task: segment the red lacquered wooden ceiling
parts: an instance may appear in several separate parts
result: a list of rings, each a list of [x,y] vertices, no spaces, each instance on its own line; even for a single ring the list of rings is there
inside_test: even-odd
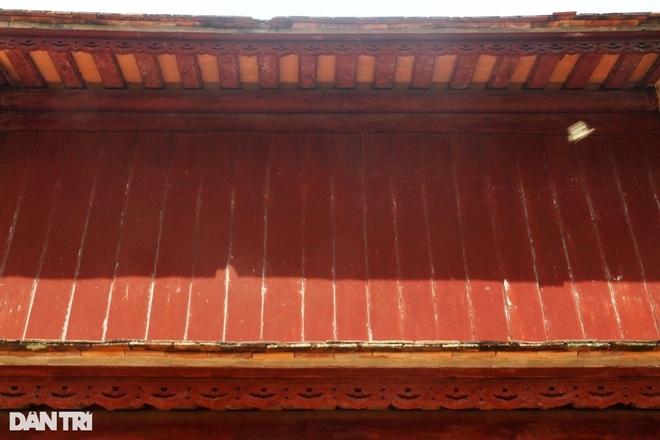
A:
[[[656,135],[594,135],[577,144],[568,144],[564,136],[402,134],[59,132],[5,132],[0,148],[0,339],[94,340],[276,341],[281,342],[344,340],[476,341],[657,340],[660,305],[660,143]]]

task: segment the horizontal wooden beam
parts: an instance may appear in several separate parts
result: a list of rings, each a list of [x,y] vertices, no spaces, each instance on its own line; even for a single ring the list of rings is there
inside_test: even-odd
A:
[[[568,127],[581,119],[597,130],[594,134],[623,134],[660,133],[660,113],[562,113],[558,114],[522,113],[421,113],[364,113],[360,114],[340,113],[307,114],[303,113],[223,113],[202,112],[198,113],[116,112],[95,111],[74,112],[1,111],[0,116],[0,128],[5,131],[28,130],[79,131],[152,131],[171,132],[176,131],[201,132],[205,131],[322,132],[445,133],[565,135]]]
[[[426,409],[548,409],[568,406],[603,409],[617,405],[629,405],[639,408],[660,408],[657,367],[637,368],[428,368],[424,369],[406,368],[381,369],[367,368],[290,369],[270,368],[130,367],[115,366],[111,355],[102,367],[68,367],[58,366],[22,367],[0,366],[0,408],[6,409],[42,405],[57,409],[91,408],[95,406],[113,410],[149,407],[162,410],[203,408],[217,410],[242,409],[385,409],[392,408],[409,410]]]
[[[0,96],[0,111],[47,111],[76,112],[97,111],[122,112],[165,112],[266,113],[501,113],[563,113],[652,112],[658,110],[658,100],[653,87],[646,90],[616,91],[449,91],[415,90],[365,91],[317,90],[229,91],[109,91],[99,92],[72,90],[68,91],[4,91]]]

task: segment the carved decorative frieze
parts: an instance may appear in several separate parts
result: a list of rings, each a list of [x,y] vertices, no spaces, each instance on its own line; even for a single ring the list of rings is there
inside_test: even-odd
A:
[[[605,408],[620,404],[638,408],[660,408],[660,383],[656,377],[568,377],[526,378],[522,376],[453,378],[445,377],[431,377],[417,378],[412,370],[409,377],[368,376],[360,372],[355,378],[343,377],[334,378],[327,372],[317,377],[297,377],[293,372],[287,372],[287,377],[222,377],[222,371],[215,377],[146,377],[98,377],[75,374],[68,377],[6,377],[0,381],[0,407],[5,409],[24,408],[33,405],[43,405],[59,409],[84,408],[96,405],[111,410],[149,407],[161,410],[202,408],[215,410],[248,409],[450,409],[542,409],[568,406],[578,408]]]
[[[627,40],[599,40],[591,41],[575,40],[563,42],[553,41],[526,41],[522,38],[512,41],[493,42],[493,37],[488,40],[468,42],[454,42],[442,35],[437,35],[409,41],[400,37],[390,42],[386,41],[322,41],[312,43],[284,37],[280,40],[249,38],[219,36],[199,39],[169,41],[165,39],[131,38],[89,38],[63,37],[27,38],[0,37],[0,50],[75,52],[93,53],[107,51],[117,54],[144,53],[156,55],[167,54],[206,54],[217,55],[237,54],[246,56],[264,54],[283,56],[292,54],[309,55],[337,55],[348,54],[374,56],[390,54],[401,56],[430,55],[434,56],[449,55],[477,55],[482,54],[495,56],[509,54],[521,55],[602,53],[607,54],[634,53],[643,54],[660,52],[660,37],[645,37]]]

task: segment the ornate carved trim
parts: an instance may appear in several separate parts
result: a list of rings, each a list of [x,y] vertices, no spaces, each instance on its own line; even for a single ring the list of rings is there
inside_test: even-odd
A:
[[[203,408],[217,410],[244,409],[473,409],[491,409],[554,408],[568,406],[579,408],[605,408],[620,404],[641,408],[660,408],[660,388],[657,372],[625,370],[614,376],[611,369],[597,369],[545,370],[545,375],[535,369],[534,374],[524,370],[491,371],[467,369],[463,371],[398,369],[381,371],[372,369],[324,369],[313,375],[309,370],[214,370],[200,377],[194,369],[183,370],[178,368],[162,370],[164,374],[140,376],[141,369],[122,369],[121,374],[108,375],[108,370],[95,375],[95,370],[88,371],[72,368],[53,375],[45,367],[41,374],[17,375],[5,374],[0,382],[0,408],[9,409],[23,408],[33,405],[44,405],[58,409],[85,408],[97,405],[110,410],[150,407],[161,410]]]
[[[24,36],[0,36],[0,50],[19,50],[30,52],[39,50],[59,52],[78,52],[93,53],[108,51],[118,54],[143,53],[156,55],[169,54],[253,55],[264,54],[283,56],[292,54],[309,55],[360,55],[375,56],[392,54],[402,56],[429,55],[433,56],[450,55],[468,55],[483,54],[497,56],[512,54],[518,55],[602,53],[607,54],[636,53],[643,54],[660,52],[660,37],[654,32],[648,32],[652,35],[638,35],[625,39],[614,36],[588,35],[568,41],[561,35],[543,35],[544,40],[539,41],[518,35],[518,40],[511,41],[511,34],[497,35],[482,35],[477,38],[468,38],[463,34],[443,34],[427,35],[422,38],[418,35],[408,37],[404,35],[388,36],[384,40],[370,41],[369,36],[359,35],[324,36],[319,42],[311,42],[313,36],[305,35],[305,41],[300,41],[300,35],[269,37],[226,34],[211,36],[180,37],[175,42],[165,35],[160,38],[115,37],[101,36],[97,38],[66,36],[32,37]]]

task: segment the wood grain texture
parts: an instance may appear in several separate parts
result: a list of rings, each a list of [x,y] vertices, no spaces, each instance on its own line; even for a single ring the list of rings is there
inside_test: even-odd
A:
[[[0,135],[0,200],[7,209],[0,210],[0,333],[5,339],[199,341],[253,342],[352,341],[519,341],[535,343],[568,340],[655,341],[658,336],[658,229],[660,222],[658,141],[656,135],[594,135],[574,146],[562,136],[481,134],[246,132],[75,132],[7,132]]]

